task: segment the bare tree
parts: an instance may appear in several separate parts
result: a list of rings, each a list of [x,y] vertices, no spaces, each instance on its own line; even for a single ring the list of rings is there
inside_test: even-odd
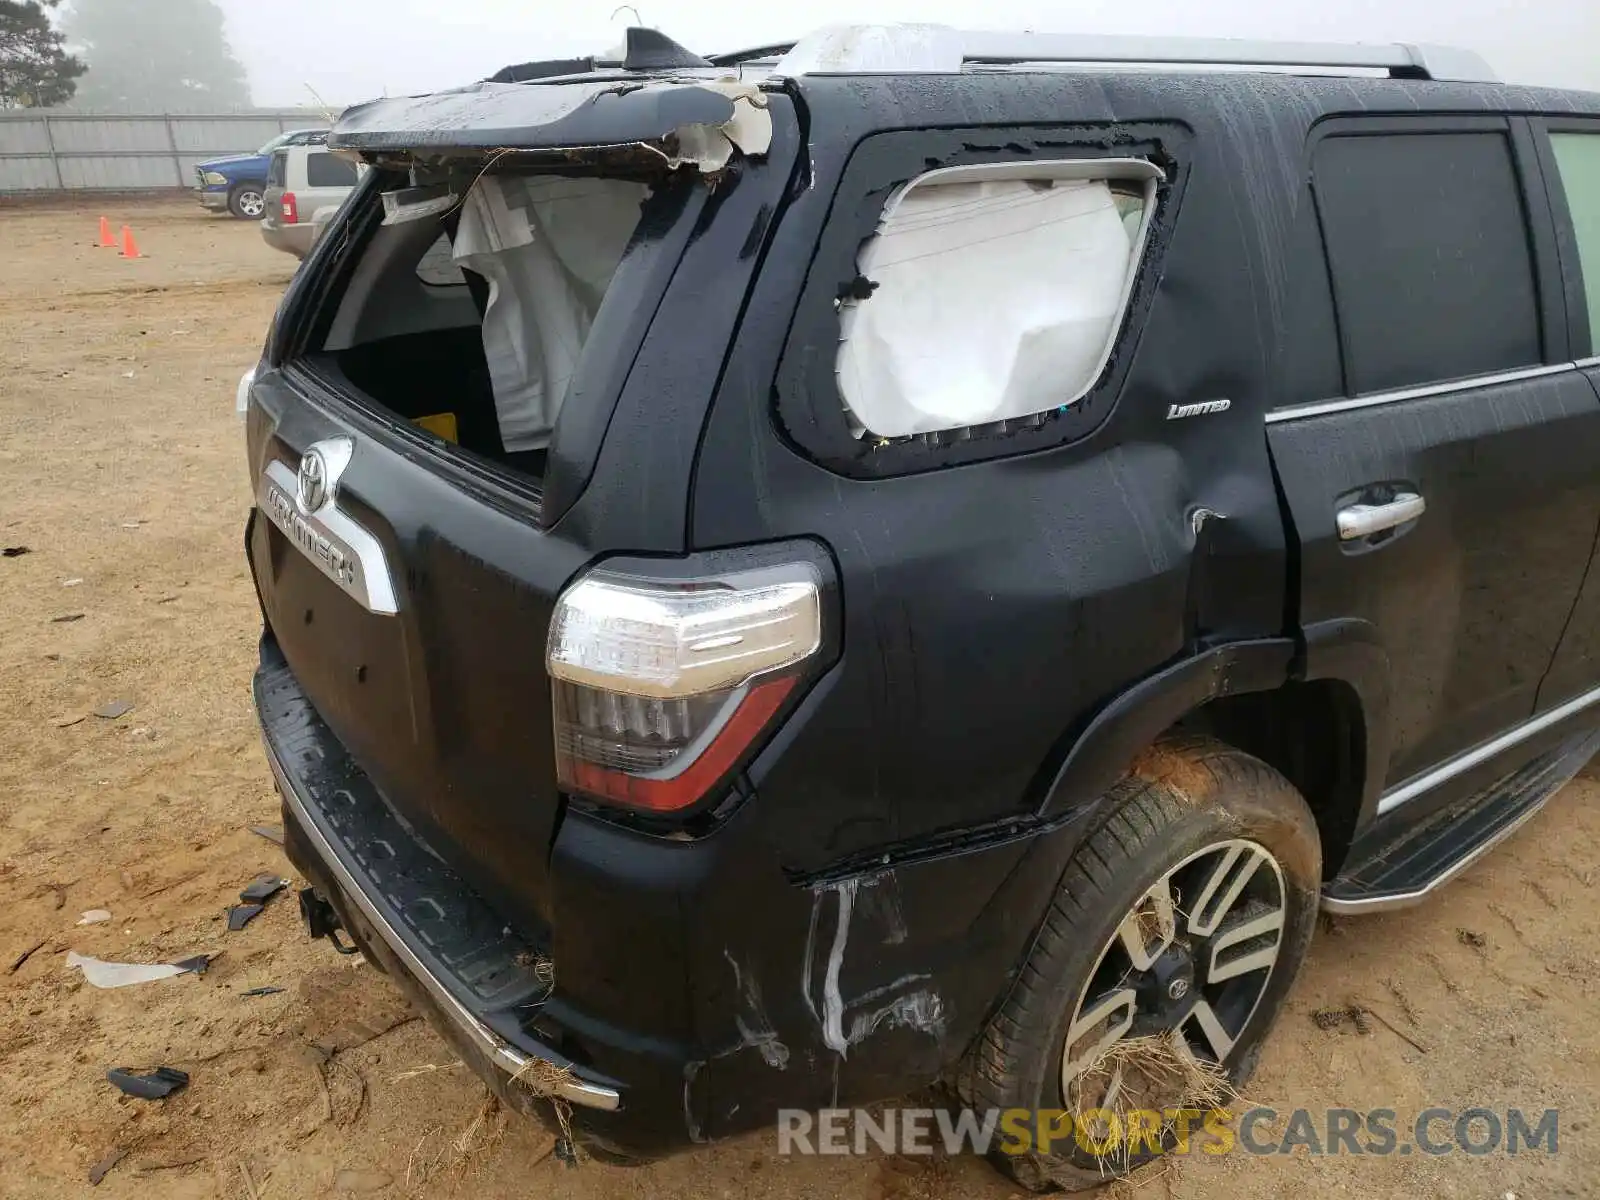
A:
[[[87,62],[87,73],[79,87],[78,100],[83,105],[124,111],[177,112],[249,107],[251,99],[245,70],[228,45],[222,12],[213,0],[71,0],[66,19],[66,33]]]

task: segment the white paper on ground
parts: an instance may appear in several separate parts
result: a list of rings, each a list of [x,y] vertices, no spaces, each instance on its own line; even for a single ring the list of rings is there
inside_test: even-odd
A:
[[[168,978],[185,973],[184,968],[169,964],[138,964],[104,961],[70,951],[67,957],[67,966],[80,968],[86,980],[93,986],[99,988],[115,988]]]
[[[1132,236],[1105,181],[1061,179],[1044,189],[1024,179],[911,186],[858,257],[860,273],[879,285],[870,297],[842,308],[837,374],[841,395],[854,418],[872,435],[894,437],[963,428],[1037,413],[1075,401],[1093,385],[1107,351],[1132,267]]]
[[[612,179],[482,175],[467,195],[453,243],[453,262],[483,276],[490,286],[482,333],[502,440],[506,451],[519,452],[546,447],[596,312],[637,223],[648,189],[642,184]]]
[[[101,909],[89,910],[82,913],[77,925],[82,926],[106,922],[112,918],[109,911]]]

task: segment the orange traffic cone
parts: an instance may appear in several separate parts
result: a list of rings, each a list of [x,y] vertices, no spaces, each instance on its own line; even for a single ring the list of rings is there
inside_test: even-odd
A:
[[[122,245],[120,256],[126,259],[137,259],[142,257],[130,227],[123,225],[121,233]]]
[[[107,217],[102,216],[99,221],[99,248],[116,248],[117,243],[114,238],[111,225]]]

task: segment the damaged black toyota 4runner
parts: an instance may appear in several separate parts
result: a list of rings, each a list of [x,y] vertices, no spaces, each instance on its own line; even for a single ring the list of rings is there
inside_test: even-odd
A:
[[[1422,900],[1531,815],[1595,750],[1600,711],[1600,394],[1600,97],[1499,85],[1475,55],[1424,47],[1292,45],[972,34],[923,27],[844,30],[710,61],[639,29],[618,61],[526,64],[465,90],[350,109],[329,142],[372,168],[288,291],[245,397],[255,506],[245,539],[265,621],[255,693],[311,932],[348,938],[411,993],[470,1063],[524,1110],[568,1109],[580,1143],[636,1158],[772,1124],[778,1109],[857,1105],[942,1080],[978,1109],[1160,1100],[1115,1051],[1134,1037],[1243,1078],[1305,957],[1317,912],[1373,912]],[[1068,1149],[1003,1160],[1029,1186],[1098,1182],[1101,1166]]]

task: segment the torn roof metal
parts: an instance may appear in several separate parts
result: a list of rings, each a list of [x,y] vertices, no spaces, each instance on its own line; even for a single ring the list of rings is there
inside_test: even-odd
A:
[[[385,154],[450,157],[506,149],[536,151],[643,145],[658,151],[668,163],[692,162],[707,172],[723,167],[735,149],[752,155],[765,153],[772,131],[764,97],[756,85],[729,80],[611,79],[532,83],[483,83],[431,95],[376,100],[347,109],[329,135],[329,147],[370,156]]]

